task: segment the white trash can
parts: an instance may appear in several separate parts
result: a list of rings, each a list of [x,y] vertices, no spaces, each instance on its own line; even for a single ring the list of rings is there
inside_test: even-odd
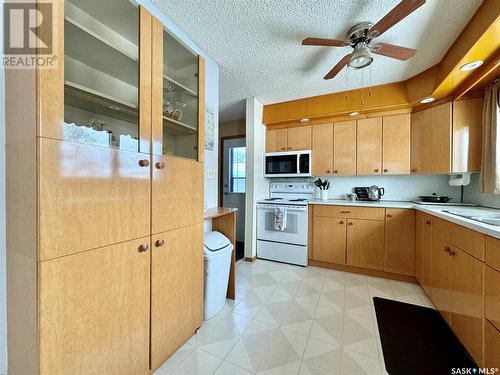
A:
[[[204,234],[204,320],[208,320],[219,312],[223,307],[225,303],[229,276],[232,251],[233,247],[229,239],[219,232],[213,231]]]

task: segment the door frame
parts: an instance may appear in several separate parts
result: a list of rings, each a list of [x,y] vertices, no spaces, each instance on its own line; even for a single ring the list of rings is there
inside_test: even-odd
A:
[[[244,138],[246,139],[246,135],[232,135],[234,136],[230,136],[222,137],[220,138],[219,149],[219,171],[220,171],[219,175],[218,188],[219,192],[218,197],[218,206],[223,208],[223,169],[224,145],[224,141],[233,139]]]

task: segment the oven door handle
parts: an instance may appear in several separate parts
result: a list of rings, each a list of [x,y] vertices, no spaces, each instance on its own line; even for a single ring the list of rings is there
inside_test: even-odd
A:
[[[295,207],[283,206],[281,207],[286,207],[287,211],[302,212],[307,212],[307,207]],[[271,211],[274,211],[274,207],[257,206],[258,209],[263,209]]]

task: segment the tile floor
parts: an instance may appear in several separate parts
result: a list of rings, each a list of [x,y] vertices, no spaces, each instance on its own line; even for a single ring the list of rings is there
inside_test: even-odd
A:
[[[158,370],[154,375],[179,374],[280,374],[286,375],[297,374],[305,375],[312,374],[387,374],[383,360],[372,297],[377,296],[432,307],[432,304],[418,285],[314,267],[304,268],[260,260],[252,263],[237,261],[237,296],[235,301],[228,300],[223,311],[202,325],[199,331]]]

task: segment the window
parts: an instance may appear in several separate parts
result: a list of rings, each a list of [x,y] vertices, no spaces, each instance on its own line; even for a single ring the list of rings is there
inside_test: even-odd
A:
[[[245,193],[245,182],[246,178],[245,174],[246,162],[246,147],[237,147],[235,148],[230,148],[229,151],[229,183],[230,189],[228,190],[232,193]]]

